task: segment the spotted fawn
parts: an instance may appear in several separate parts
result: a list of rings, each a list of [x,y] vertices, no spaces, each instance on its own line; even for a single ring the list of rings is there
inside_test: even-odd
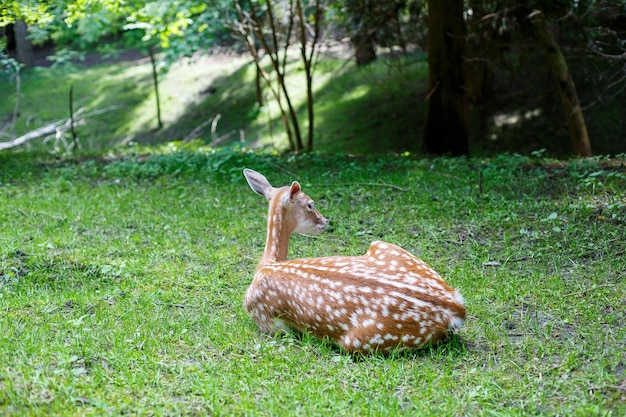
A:
[[[388,352],[397,349],[417,348],[443,339],[452,330],[458,328],[463,324],[466,314],[463,298],[458,291],[448,286],[437,272],[420,259],[398,246],[380,241],[372,242],[366,254],[359,256],[340,256],[287,260],[289,239],[292,233],[317,234],[326,230],[329,221],[315,208],[313,200],[302,191],[299,183],[295,181],[289,186],[274,188],[262,174],[245,168],[243,173],[252,190],[266,198],[269,204],[265,250],[256,270],[253,280],[245,295],[245,306],[262,332],[271,333],[287,330],[310,333],[320,338],[328,338],[348,352],[368,353],[373,351]]]

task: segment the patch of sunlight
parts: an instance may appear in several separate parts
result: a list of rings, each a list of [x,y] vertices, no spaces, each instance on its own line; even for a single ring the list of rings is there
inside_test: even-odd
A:
[[[192,59],[184,59],[172,65],[168,72],[159,74],[159,93],[161,105],[161,119],[165,127],[176,122],[191,108],[200,104],[214,87],[214,83],[222,77],[230,75],[246,62],[246,58],[237,56],[214,56],[210,55]],[[157,124],[156,117],[156,100],[152,83],[150,62],[141,65],[144,71],[149,71],[149,76],[144,80],[148,93],[143,101],[133,108],[132,124],[127,127],[126,137],[122,142],[123,144],[129,142],[135,134],[155,128]]]
[[[539,117],[541,114],[541,110],[542,109],[538,108],[533,110],[529,110],[523,113],[521,113],[518,111],[506,114],[501,114],[494,116],[493,120],[496,127],[499,128],[506,126],[514,125],[524,121],[530,120]]]
[[[535,109],[526,111],[526,112],[515,111],[510,113],[498,114],[493,117],[493,124],[496,129],[501,129],[505,127],[511,127],[517,125],[522,122],[532,120],[542,115],[542,111],[539,107]],[[498,138],[497,133],[493,133],[489,136],[491,140],[497,140]]]
[[[342,97],[343,101],[351,101],[359,99],[366,95],[369,91],[370,90],[369,86],[365,85],[359,85],[349,91],[346,91]]]
[[[95,109],[107,107],[113,92],[115,86],[118,90],[118,98],[131,96],[137,91],[146,86],[150,89],[151,75],[149,64],[140,64],[131,66],[125,66],[108,74],[102,74],[101,70],[87,68],[84,72],[90,74],[90,77],[97,77],[97,82],[94,82],[90,99],[90,106]],[[84,74],[81,78],[79,74],[71,76],[79,81],[85,79]]]
[[[167,103],[168,108],[167,121],[163,119],[164,123],[177,121],[190,107],[196,106],[206,99],[207,94],[212,94],[216,89],[219,94],[222,86],[215,86],[216,81],[230,75],[247,62],[246,57],[232,56],[227,57],[210,55],[192,59],[186,59],[172,66],[167,74],[161,79],[160,88],[161,99]]]

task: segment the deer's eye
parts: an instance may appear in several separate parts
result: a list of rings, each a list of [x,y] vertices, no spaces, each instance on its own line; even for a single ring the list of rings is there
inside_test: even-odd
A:
[[[307,207],[309,210],[313,210],[314,205],[313,202],[309,202],[311,203],[308,203]]]

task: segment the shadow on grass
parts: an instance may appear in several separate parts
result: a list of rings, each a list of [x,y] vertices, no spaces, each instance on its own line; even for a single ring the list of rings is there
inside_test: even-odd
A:
[[[211,136],[211,124],[205,125],[194,138],[201,137],[207,144],[220,137],[220,142],[229,143],[239,140],[239,129],[246,129],[257,117],[260,111],[257,101],[253,82],[249,80],[252,69],[252,64],[246,63],[227,76],[217,77],[209,87],[199,93],[203,98],[198,102],[190,102],[176,121],[162,130],[155,130],[137,135],[134,140],[142,144],[157,144],[172,141],[183,140],[195,129],[204,123],[211,120],[219,114],[219,121],[216,125],[216,132],[215,137]]]
[[[362,69],[349,64],[340,72],[334,73],[314,92],[316,101],[314,149],[330,152],[344,152],[361,154],[409,151],[419,150],[425,117],[424,93],[425,88],[423,63],[416,64],[405,73],[391,72],[383,63],[372,69]],[[239,141],[243,137],[247,143],[257,144],[260,137],[277,139],[275,146],[280,149],[287,145],[281,115],[270,116],[265,114],[267,109],[258,105],[255,88],[253,63],[248,62],[243,64],[230,74],[216,78],[201,94],[201,100],[190,101],[176,121],[162,130],[154,130],[137,135],[133,140],[142,144],[156,144],[185,138],[196,128],[219,114],[220,118],[215,134],[211,135],[211,125],[207,123],[197,136],[207,144],[217,139],[219,143],[227,145]],[[306,104],[303,99],[301,104],[295,107],[304,141],[306,134],[307,116]],[[291,64],[294,73],[289,76],[305,78],[297,64]],[[271,94],[265,89],[266,100],[272,101]],[[337,68],[341,63],[334,61],[332,65]],[[352,93],[356,90],[361,92],[356,95]],[[327,75],[321,70],[320,76]]]
[[[316,119],[316,147],[329,152],[345,152],[359,154],[378,154],[382,153],[410,151],[419,153],[422,147],[423,128],[426,117],[424,94],[427,88],[425,67],[423,63],[414,63],[405,68],[388,68],[389,63],[381,61],[375,68],[361,68],[351,65],[346,68],[343,73],[335,74],[324,87],[316,95],[319,104]],[[364,93],[355,95],[351,94],[359,88]]]
[[[428,357],[457,357],[465,355],[468,350],[465,343],[459,335],[455,333],[449,334],[445,339],[435,343],[414,349],[402,350],[397,350],[386,353],[374,350],[367,354],[348,352],[344,350],[338,345],[328,338],[320,339],[308,333],[303,332],[292,331],[288,333],[283,333],[273,336],[267,335],[278,343],[293,344],[302,348],[317,350],[319,355],[337,355],[348,358],[356,362],[362,362],[373,358],[377,359],[396,360],[400,359],[407,360]]]
[[[314,149],[329,153],[338,152],[362,154],[411,151],[421,153],[426,114],[427,73],[425,63],[419,62],[397,68],[398,62],[382,60],[364,69],[337,60],[320,64],[320,72],[314,75],[317,87],[315,93],[315,126]],[[538,149],[546,149],[548,155],[569,155],[571,151],[570,141],[558,95],[549,74],[539,73],[522,96],[513,98],[494,96],[484,104],[471,106],[469,123],[471,153],[478,155],[491,155],[502,152],[522,152],[527,154]],[[243,137],[247,143],[256,144],[259,139],[271,137],[278,150],[286,148],[286,138],[280,115],[266,116],[266,107],[259,107],[256,98],[253,65],[248,61],[227,75],[216,78],[208,88],[201,92],[200,100],[192,100],[173,124],[160,131],[153,130],[139,135],[134,139],[139,143],[152,144],[183,139],[198,126],[220,113],[220,118],[215,135],[211,135],[209,124],[197,135],[208,144],[218,137],[221,144],[236,142]],[[618,140],[626,130],[626,120],[620,117],[620,97],[606,97],[601,103],[586,109],[587,125],[594,149],[600,154],[625,152],[624,143]],[[308,120],[304,98],[299,97],[296,108],[301,132],[305,137]],[[304,84],[304,76],[298,64],[292,63],[289,78],[299,77]],[[580,99],[587,102],[592,100],[590,91]],[[273,100],[265,89],[266,100]]]

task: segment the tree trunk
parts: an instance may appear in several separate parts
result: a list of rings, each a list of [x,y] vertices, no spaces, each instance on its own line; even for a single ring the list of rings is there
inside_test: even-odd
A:
[[[575,86],[573,81],[566,61],[557,43],[549,29],[542,11],[535,10],[528,16],[532,23],[538,38],[540,42],[546,51],[548,62],[556,82],[567,120],[574,153],[580,156],[587,157],[592,156],[592,153],[587,130],[582,111],[579,103]]]
[[[34,66],[34,58],[33,53],[32,46],[28,37],[28,29],[26,23],[23,21],[16,21],[14,28],[16,47],[16,60],[22,64],[26,68],[30,68]]]
[[[255,82],[257,101],[257,102],[260,108],[264,105],[264,101],[262,85],[262,76],[260,71],[258,67],[255,65],[256,73]]]
[[[424,145],[425,149],[428,153],[441,155],[446,154],[457,156],[469,154],[469,146],[467,129],[468,117],[468,106],[465,85],[464,63],[465,45],[465,29],[463,17],[463,0],[429,0],[428,31],[428,57],[429,77],[428,112],[425,130]]]
[[[374,38],[377,27],[375,16],[376,16],[376,1],[366,0],[350,0],[345,2],[345,7],[352,25],[356,26],[351,37],[351,42],[353,46],[355,61],[357,66],[364,66],[369,64],[377,59]]]
[[[374,47],[374,43],[372,37],[365,30],[364,33],[358,33],[353,36],[352,41],[354,45],[355,49],[355,60],[357,66],[364,66],[376,60],[377,58],[376,52]]]
[[[270,92],[273,96],[279,108],[281,119],[285,128],[289,144],[289,149],[292,151],[296,150],[296,145],[294,141],[289,119],[282,103],[279,90],[275,89],[269,74],[265,71],[261,65],[261,57],[255,43],[255,38],[260,41],[266,53],[272,62],[273,69],[275,66],[274,62],[277,58],[273,51],[270,47],[261,28],[260,21],[257,17],[255,8],[251,2],[250,13],[251,19],[248,18],[248,12],[244,13],[244,9],[238,0],[233,0],[233,4],[238,16],[238,21],[235,27],[236,32],[242,39],[253,59],[256,67],[257,75],[263,79]]]
[[[71,84],[69,92],[69,115],[70,131],[72,135],[72,141],[74,150],[78,145],[78,138],[75,127],[74,112],[73,101],[74,103],[73,96],[73,84]]]
[[[148,51],[151,63],[152,70],[153,86],[155,94],[156,101],[156,105],[157,121],[158,129],[162,129],[163,125],[161,117],[160,98],[159,93],[158,76],[154,46],[148,46]]]
[[[307,27],[302,0],[297,1],[298,24],[301,58],[305,69],[307,102],[308,130],[306,144],[306,151],[310,153],[313,149],[314,131],[314,108],[313,85],[313,62],[320,35],[320,21],[322,14],[322,10],[320,0],[315,0],[314,4],[315,10],[313,14],[314,18],[313,29],[313,35],[311,39],[307,39]]]

